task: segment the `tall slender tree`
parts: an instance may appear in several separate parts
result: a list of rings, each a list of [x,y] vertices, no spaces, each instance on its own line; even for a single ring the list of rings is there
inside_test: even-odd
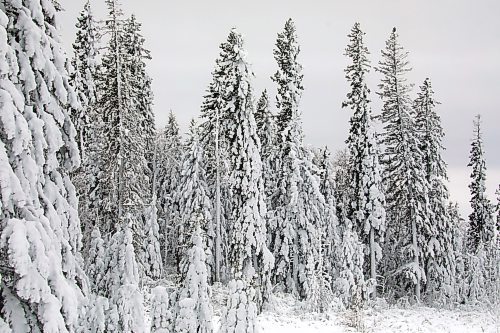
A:
[[[178,212],[178,204],[174,199],[181,174],[182,160],[184,150],[179,131],[179,126],[175,114],[170,110],[166,126],[157,134],[156,150],[156,179],[158,219],[160,230],[160,234],[163,238],[161,245],[161,251],[163,258],[164,264],[170,263],[171,265],[175,260],[175,249],[178,243],[175,231],[174,221],[174,217]]]
[[[284,286],[287,291],[295,294],[304,299],[311,297],[314,293],[311,283],[315,271],[321,271],[317,266],[320,253],[320,241],[318,231],[322,224],[321,212],[324,206],[324,199],[319,189],[319,171],[312,162],[313,158],[312,153],[304,148],[299,105],[302,89],[302,81],[301,66],[297,60],[300,49],[298,44],[295,26],[290,18],[285,25],[284,31],[278,34],[274,55],[278,65],[278,70],[272,78],[278,85],[277,105],[279,112],[277,116],[278,138],[276,145],[275,169],[277,190],[272,196],[272,214],[270,224],[270,243],[276,262],[274,276],[275,282]]]
[[[446,164],[443,160],[441,154],[444,149],[442,142],[444,135],[440,118],[435,109],[439,103],[434,98],[434,92],[428,77],[423,83],[414,104],[416,116],[416,127],[420,137],[420,149],[422,153],[422,159],[425,170],[426,179],[429,185],[429,205],[428,216],[430,229],[427,249],[425,267],[427,278],[427,284],[426,291],[432,299],[442,302],[451,298],[451,293],[454,289],[454,268],[455,260],[453,248],[453,230],[454,226],[448,215],[447,204],[449,197],[448,190],[446,186],[447,177]]]
[[[209,281],[213,281],[214,260],[212,251],[213,247],[214,237],[213,219],[211,213],[212,204],[209,195],[206,177],[204,154],[203,148],[200,142],[199,130],[195,122],[192,121],[184,155],[181,164],[181,173],[176,190],[173,194],[173,199],[178,205],[178,210],[176,214],[172,219],[173,225],[175,229],[176,247],[174,252],[178,265],[190,247],[191,236],[195,228],[195,223],[200,223],[200,227],[205,234],[206,263],[209,276]]]
[[[379,151],[369,103],[369,90],[366,83],[366,76],[369,71],[368,50],[364,44],[363,38],[365,34],[361,29],[359,23],[355,23],[349,35],[350,43],[346,50],[346,55],[353,61],[345,70],[346,76],[351,88],[347,95],[347,100],[343,103],[343,107],[349,107],[353,112],[350,121],[351,126],[347,143],[349,151],[349,180],[353,194],[352,200],[347,210],[348,218],[352,222],[354,229],[359,231],[360,237],[365,249],[365,261],[368,265],[367,273],[373,285],[373,296],[376,297],[377,271],[377,266],[382,257],[382,244],[385,232],[385,197],[383,191],[381,175],[382,171],[379,162]]]
[[[469,253],[474,253],[481,242],[484,244],[491,240],[493,233],[491,229],[492,214],[490,202],[486,195],[486,188],[485,184],[486,178],[486,166],[484,154],[483,141],[481,129],[481,116],[477,115],[474,121],[474,128],[473,137],[471,145],[470,160],[468,166],[472,167],[471,180],[469,187],[471,194],[471,200],[470,200],[472,211],[469,217],[469,226],[467,236],[467,249]]]
[[[422,159],[419,138],[417,134],[413,111],[409,94],[411,86],[406,83],[405,74],[411,70],[407,58],[408,54],[399,43],[396,30],[394,27],[382,53],[382,58],[377,69],[383,76],[378,93],[383,102],[381,118],[384,128],[382,142],[385,148],[382,158],[385,165],[384,180],[386,185],[387,215],[388,221],[387,226],[385,272],[387,280],[395,290],[397,296],[407,295],[411,288],[418,302],[421,298],[421,289],[426,280],[424,265],[428,238],[425,234],[429,224],[428,213],[428,185],[424,171],[421,167]]]
[[[0,284],[0,315],[3,328],[17,332],[71,332],[77,330],[80,307],[83,303],[87,280],[82,270],[80,221],[78,217],[76,191],[68,175],[80,164],[75,129],[70,117],[69,109],[77,109],[79,105],[66,68],[67,58],[59,36],[57,11],[61,8],[53,1],[15,1],[5,0],[0,5],[0,102],[1,108],[0,129],[0,249],[1,253]]]

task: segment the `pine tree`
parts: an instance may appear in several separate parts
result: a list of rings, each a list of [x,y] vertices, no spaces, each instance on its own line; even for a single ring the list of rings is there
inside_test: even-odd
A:
[[[348,178],[353,194],[352,200],[347,208],[347,216],[353,224],[353,228],[359,231],[360,239],[365,249],[365,262],[369,263],[367,273],[374,288],[373,296],[376,297],[377,273],[377,266],[382,257],[382,243],[384,239],[385,227],[385,198],[382,187],[381,170],[379,163],[379,151],[370,108],[368,96],[370,92],[366,84],[366,76],[369,71],[370,66],[367,58],[368,52],[363,40],[364,34],[361,30],[359,23],[355,23],[349,35],[350,43],[346,50],[346,54],[352,61],[345,71],[351,90],[347,95],[347,100],[343,103],[343,107],[349,107],[353,112],[350,121],[350,130],[347,142],[349,153],[349,171]]]
[[[174,328],[174,332],[185,333],[209,333],[213,332],[212,316],[212,307],[210,303],[210,289],[208,285],[208,274],[205,262],[206,258],[205,254],[200,225],[203,219],[202,216],[193,216],[196,225],[191,240],[191,246],[183,261],[183,278],[182,285],[177,295],[177,305],[175,313]]]
[[[166,126],[157,135],[156,150],[156,179],[158,219],[160,230],[160,234],[163,238],[161,245],[161,251],[163,258],[164,266],[168,263],[173,264],[175,255],[175,249],[177,245],[177,239],[173,222],[175,214],[178,212],[178,204],[174,200],[174,196],[177,188],[181,173],[183,150],[179,128],[174,112],[170,111]]]
[[[151,333],[167,333],[171,332],[172,324],[172,315],[169,306],[169,299],[168,294],[166,288],[161,286],[157,286],[151,290],[152,294],[151,309]]]
[[[84,316],[81,317],[80,326],[77,331],[79,333],[106,333],[106,314],[109,309],[109,305],[107,297],[98,296],[95,294],[90,294],[88,297]]]
[[[66,332],[75,331],[78,325],[79,309],[83,302],[87,284],[85,275],[82,270],[80,221],[78,217],[76,191],[68,175],[80,164],[77,144],[75,140],[76,131],[71,121],[69,110],[78,108],[78,102],[66,69],[67,59],[59,37],[57,11],[61,8],[52,1],[39,1],[21,2],[8,0],[0,3],[0,103],[1,107],[0,128],[0,181],[2,190],[0,196],[0,247],[2,255],[0,290],[1,325],[15,332]]]
[[[384,180],[386,185],[387,203],[387,224],[385,272],[389,285],[394,288],[396,296],[404,296],[413,288],[413,294],[419,302],[421,289],[426,280],[425,271],[425,254],[428,242],[426,231],[430,229],[428,215],[428,185],[424,171],[421,167],[422,155],[409,94],[411,86],[406,83],[405,74],[411,70],[408,66],[407,53],[399,43],[395,27],[386,43],[386,49],[382,51],[382,58],[377,69],[384,77],[379,85],[379,94],[383,102],[381,118],[384,128],[382,142],[385,148],[382,158],[385,165]]]
[[[199,130],[194,121],[192,121],[184,155],[183,155],[180,169],[181,173],[175,193],[173,193],[173,199],[178,205],[178,211],[173,219],[176,230],[175,235],[177,246],[175,250],[176,259],[179,263],[189,249],[190,243],[190,237],[195,229],[195,225],[196,219],[200,218],[201,227],[206,236],[206,264],[208,267],[209,277],[209,281],[212,281],[213,275],[213,256],[212,251],[214,239],[214,231],[211,210],[212,205],[210,200],[207,186],[204,155],[204,152],[200,142]]]
[[[465,241],[466,224],[464,219],[460,215],[458,203],[452,203],[450,202],[447,207],[447,214],[450,222],[452,233],[452,239],[453,253],[452,255],[455,260],[452,264],[452,276],[454,283],[454,289],[452,295],[454,300],[458,302],[463,302],[466,290],[465,281],[465,263],[466,257],[464,245]]]
[[[257,307],[254,300],[255,296],[255,290],[249,286],[242,280],[231,280],[229,284],[229,296],[226,307],[223,308],[222,321],[219,333],[237,333],[241,332],[252,333],[258,332],[256,327]]]
[[[106,272],[105,271],[105,258],[106,252],[105,243],[101,236],[100,230],[97,224],[91,234],[91,242],[89,246],[88,253],[88,257],[86,258],[88,275],[91,283],[91,288],[94,293],[98,293],[105,286],[103,285]]]
[[[446,205],[449,197],[448,190],[445,184],[447,180],[446,164],[441,157],[441,153],[444,149],[442,142],[444,135],[439,115],[435,112],[435,107],[440,103],[435,100],[430,80],[426,79],[421,87],[417,98],[414,103],[414,107],[416,114],[416,127],[420,137],[420,149],[423,155],[423,164],[425,168],[426,179],[429,185],[429,220],[430,230],[425,265],[427,280],[426,291],[433,300],[443,302],[450,298],[454,289],[454,266],[455,260],[452,241],[453,225],[449,217]]]
[[[276,148],[275,164],[276,186],[278,190],[271,199],[270,244],[276,262],[274,276],[275,282],[284,286],[287,291],[295,294],[306,300],[315,293],[310,286],[320,252],[320,246],[319,229],[322,224],[322,218],[320,214],[324,206],[324,199],[319,190],[319,172],[312,162],[312,154],[304,148],[299,103],[302,87],[301,65],[296,61],[300,49],[298,45],[295,27],[291,19],[286,22],[284,31],[279,33],[274,52],[275,58],[278,64],[278,70],[272,78],[278,85],[277,105],[279,112],[277,116],[277,124],[279,133]]]

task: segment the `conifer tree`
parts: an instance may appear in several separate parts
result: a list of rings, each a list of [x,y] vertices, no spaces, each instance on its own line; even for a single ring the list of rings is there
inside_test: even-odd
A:
[[[105,243],[101,236],[100,230],[97,224],[91,234],[91,242],[88,251],[88,255],[86,259],[87,265],[87,271],[90,281],[91,289],[94,293],[98,293],[104,287],[105,269],[106,248]]]
[[[240,332],[253,333],[258,332],[256,325],[257,311],[257,307],[254,300],[256,291],[243,280],[231,280],[229,284],[229,296],[226,307],[223,308],[222,321],[219,333],[236,333]]]
[[[469,187],[471,194],[471,200],[470,200],[472,211],[469,217],[469,226],[467,236],[467,249],[469,253],[474,253],[477,249],[481,241],[484,245],[490,241],[493,235],[493,230],[491,230],[492,219],[491,205],[489,200],[486,196],[486,190],[485,186],[486,176],[486,168],[481,127],[481,118],[479,114],[474,121],[474,129],[472,143],[471,142],[470,161],[468,166],[472,167],[471,180]]]
[[[86,287],[86,277],[82,270],[80,221],[78,217],[76,191],[68,175],[80,164],[77,144],[75,140],[76,132],[71,120],[69,110],[78,108],[77,97],[71,85],[66,67],[67,58],[59,37],[57,10],[61,8],[53,1],[15,1],[7,0],[0,3],[0,171],[1,192],[0,197],[0,248],[2,255],[0,290],[1,325],[8,331],[19,332],[71,332],[76,330],[78,325],[79,309],[83,304]]]
[[[172,315],[169,306],[169,299],[166,287],[158,286],[152,289],[151,314],[151,333],[167,333],[171,332],[172,324]]]
[[[447,181],[446,163],[442,159],[441,153],[444,149],[442,142],[444,135],[439,115],[435,112],[435,107],[440,103],[435,100],[430,80],[426,79],[421,87],[417,98],[414,103],[416,128],[420,136],[420,149],[422,153],[422,159],[425,170],[426,179],[429,185],[429,207],[428,214],[430,230],[425,265],[427,280],[426,291],[433,300],[443,302],[451,297],[454,287],[454,268],[455,260],[452,241],[453,226],[449,217],[446,206],[449,196],[445,182]]]
[[[211,203],[207,186],[204,155],[203,147],[200,142],[199,130],[194,121],[192,121],[184,155],[183,155],[180,169],[181,173],[175,193],[173,193],[173,199],[178,205],[178,211],[173,218],[176,230],[175,234],[177,246],[175,250],[176,261],[180,264],[180,262],[189,248],[190,244],[190,237],[195,229],[195,222],[200,222],[200,227],[206,235],[206,263],[209,274],[209,281],[213,281],[213,256],[212,252],[214,239],[214,234],[213,221],[211,213]]]
[[[160,234],[163,238],[160,245],[163,258],[164,266],[168,261],[171,265],[175,256],[175,249],[178,243],[173,223],[175,214],[178,214],[178,204],[174,199],[181,173],[183,150],[178,124],[174,113],[170,111],[167,123],[163,129],[157,134],[156,151],[156,180],[158,219]]]
[[[255,118],[257,126],[257,131],[261,144],[261,151],[260,153],[263,166],[264,188],[266,192],[266,203],[269,208],[271,206],[270,199],[275,187],[274,162],[273,158],[275,155],[274,151],[277,137],[277,131],[275,118],[270,109],[269,102],[269,97],[266,89],[264,90],[256,105]]]
[[[231,195],[230,201],[231,213],[229,217],[230,228],[229,255],[228,261],[234,277],[250,282],[256,281],[256,285],[260,286],[258,300],[266,299],[270,286],[270,273],[274,260],[266,245],[266,222],[265,218],[267,213],[262,172],[262,164],[260,156],[261,149],[260,140],[257,133],[257,127],[254,117],[254,111],[251,82],[253,75],[246,59],[242,36],[234,29],[229,33],[228,42],[236,46],[230,58],[230,62],[226,64],[226,73],[230,83],[223,94],[223,98],[227,101],[226,110],[231,116],[227,121],[228,129],[229,153],[230,163],[229,186]]]
[[[349,170],[348,179],[353,193],[352,200],[347,208],[347,216],[352,223],[354,229],[359,231],[360,240],[364,246],[366,256],[364,261],[368,264],[367,276],[370,278],[372,285],[377,286],[377,266],[382,257],[382,243],[384,239],[385,227],[385,197],[383,193],[381,174],[382,173],[379,163],[379,151],[370,108],[368,96],[370,92],[366,84],[366,75],[369,71],[370,66],[367,58],[368,52],[363,40],[364,34],[361,30],[359,23],[355,23],[349,35],[350,43],[346,50],[346,54],[353,62],[344,70],[351,89],[347,95],[347,100],[343,103],[343,107],[349,107],[353,112],[350,121],[350,132],[347,141],[349,153]],[[376,296],[376,287],[373,295]]]
[[[131,224],[133,220],[127,217],[122,223],[117,225],[117,230],[112,236],[109,242],[106,255],[106,273],[104,287],[101,291],[102,295],[109,298],[109,309],[106,314],[107,324],[107,332],[145,332],[144,319],[143,297],[139,288],[139,270],[135,255],[133,243],[133,233],[131,228]]]
[[[465,249],[465,239],[466,225],[465,221],[460,215],[458,203],[454,203],[450,202],[447,207],[447,213],[452,230],[452,239],[453,253],[452,255],[455,260],[452,264],[452,276],[454,284],[453,285],[452,299],[458,302],[463,302],[466,290],[465,281],[465,262],[466,258]]]
[[[208,283],[208,274],[206,264],[206,259],[200,226],[203,216],[193,216],[195,224],[191,240],[191,246],[183,260],[183,278],[182,285],[177,295],[177,304],[175,312],[174,331],[181,333],[209,333],[213,332],[212,316],[212,307],[210,303],[210,289]]]
[[[304,148],[299,103],[302,89],[302,82],[301,65],[296,61],[300,50],[297,40],[296,31],[293,21],[290,19],[286,22],[284,31],[278,34],[274,55],[278,65],[278,70],[272,78],[278,85],[277,107],[279,111],[277,118],[278,136],[275,161],[276,182],[278,190],[272,197],[272,215],[270,223],[270,245],[276,261],[274,276],[275,282],[284,286],[287,291],[306,299],[314,293],[310,285],[316,266],[321,244],[318,231],[322,223],[320,214],[324,206],[324,199],[319,190],[319,172],[312,162],[312,153]]]
[[[395,296],[407,295],[413,288],[413,295],[419,302],[421,289],[426,282],[425,269],[425,254],[429,238],[426,232],[429,228],[428,209],[428,183],[421,167],[422,155],[409,93],[412,87],[406,83],[405,74],[410,71],[407,53],[399,43],[395,27],[387,40],[385,50],[382,50],[382,58],[377,69],[383,76],[378,93],[383,102],[381,118],[384,128],[382,142],[385,148],[382,158],[385,168],[383,176],[386,188],[387,212],[387,220],[385,274],[388,282],[395,290]]]
[[[75,55],[71,62],[74,69],[71,78],[76,90],[81,106],[78,114],[72,116],[77,132],[77,140],[79,147],[82,160],[84,160],[86,150],[89,146],[92,140],[94,123],[97,115],[93,107],[97,99],[96,81],[99,67],[98,58],[99,51],[98,46],[98,26],[93,15],[93,12],[89,1],[87,1],[78,18],[76,37],[73,47]]]

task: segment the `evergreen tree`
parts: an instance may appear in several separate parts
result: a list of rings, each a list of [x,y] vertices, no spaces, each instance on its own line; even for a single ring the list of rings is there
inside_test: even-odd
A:
[[[341,259],[340,246],[341,242],[340,231],[336,211],[335,184],[333,167],[328,148],[326,146],[318,157],[317,165],[320,171],[320,191],[324,198],[325,204],[323,215],[323,225],[320,232],[321,236],[321,254],[325,278],[329,281],[329,285],[332,286],[333,281],[339,277],[339,263]]]
[[[76,132],[71,120],[69,110],[78,108],[77,96],[71,86],[68,73],[66,69],[67,59],[59,37],[57,11],[61,8],[53,1],[17,1],[5,0],[0,5],[0,102],[1,108],[0,129],[0,249],[2,256],[0,290],[1,327],[16,332],[71,332],[77,330],[79,313],[86,291],[86,277],[82,270],[80,222],[78,218],[76,192],[68,174],[76,169],[80,162],[77,144],[75,140]]]
[[[465,241],[466,224],[464,219],[461,216],[459,212],[459,207],[457,203],[452,203],[450,202],[447,207],[447,213],[452,230],[452,240],[453,252],[452,257],[456,260],[452,264],[452,276],[454,283],[454,289],[452,293],[453,299],[458,302],[463,302],[466,290],[465,281],[465,263],[466,257],[464,245]]]
[[[261,150],[260,154],[263,166],[264,188],[266,192],[266,203],[269,208],[271,205],[270,200],[275,187],[274,162],[273,158],[275,155],[274,151],[277,137],[277,131],[275,118],[270,109],[267,90],[264,90],[256,105],[255,118],[257,126],[257,131],[261,144]]]
[[[97,294],[104,286],[105,268],[106,250],[105,243],[101,236],[98,224],[93,229],[91,236],[91,242],[88,251],[88,257],[86,258],[88,275],[91,283],[91,288],[93,292]]]
[[[205,262],[208,267],[209,277],[209,281],[212,281],[213,260],[213,256],[211,251],[213,247],[214,235],[213,222],[211,212],[211,202],[208,194],[203,147],[200,142],[199,130],[192,120],[185,153],[182,158],[181,167],[181,173],[175,193],[173,193],[173,199],[178,205],[178,212],[174,218],[176,231],[176,244],[175,255],[179,263],[189,249],[190,243],[190,237],[195,229],[194,223],[201,219],[201,227],[206,236],[206,260]]]
[[[298,106],[302,88],[301,65],[296,61],[300,49],[298,45],[295,27],[291,19],[286,22],[284,31],[279,33],[274,52],[275,58],[278,64],[278,70],[272,78],[278,85],[277,105],[279,112],[277,118],[279,137],[277,141],[275,161],[280,161],[275,164],[276,184],[277,190],[271,199],[272,205],[272,212],[270,224],[270,245],[276,261],[274,276],[275,282],[284,286],[287,291],[306,299],[313,295],[311,283],[320,253],[320,240],[318,231],[322,224],[321,212],[324,206],[324,199],[319,190],[319,172],[312,162],[312,154],[304,148],[301,124],[301,117]]]
[[[191,247],[184,259],[183,266],[183,277],[182,285],[176,296],[178,301],[175,314],[174,331],[181,333],[209,333],[213,332],[212,316],[212,307],[210,303],[210,289],[208,285],[208,274],[205,262],[206,258],[201,233],[200,223],[203,219],[202,215],[198,217],[194,216],[196,225],[191,240]]]
[[[274,260],[266,245],[266,222],[265,218],[267,213],[262,172],[262,164],[260,156],[261,147],[254,115],[251,81],[253,74],[247,62],[241,34],[233,28],[228,38],[229,42],[237,46],[230,58],[230,63],[226,64],[226,73],[232,85],[227,87],[223,97],[227,102],[225,111],[232,115],[227,121],[228,129],[229,151],[230,164],[229,185],[232,195],[229,199],[232,210],[229,218],[230,228],[229,255],[228,261],[234,277],[250,282],[255,280],[262,290],[258,290],[258,300],[266,299],[270,286],[270,273]]]
[[[172,320],[172,315],[169,306],[169,299],[166,287],[158,286],[152,289],[151,314],[151,333],[167,333],[171,332]]]
[[[73,44],[73,48],[75,55],[71,62],[74,69],[71,78],[75,86],[77,94],[81,104],[80,112],[72,117],[77,131],[77,139],[82,159],[84,160],[86,149],[92,140],[94,122],[96,121],[96,113],[93,107],[97,100],[96,80],[99,66],[98,59],[99,50],[98,47],[98,26],[94,18],[90,3],[88,0],[79,16],[76,26],[77,30],[76,35],[76,39]]]
[[[175,249],[178,243],[173,223],[175,214],[177,214],[178,204],[174,199],[181,173],[183,150],[179,128],[174,112],[170,111],[166,126],[158,133],[156,147],[156,179],[158,219],[160,230],[160,234],[163,238],[161,245],[161,251],[163,258],[164,265],[168,263],[173,264],[175,256]]]
[[[426,232],[430,230],[428,214],[428,183],[421,165],[423,157],[417,132],[409,93],[411,86],[406,83],[405,74],[411,70],[408,66],[407,53],[399,43],[395,27],[386,43],[386,49],[382,51],[382,58],[377,69],[384,77],[379,85],[380,90],[379,94],[383,102],[381,118],[384,128],[382,142],[385,148],[382,158],[385,165],[384,178],[387,196],[387,224],[385,272],[389,284],[395,291],[395,296],[402,296],[407,294],[412,287],[415,298],[419,301],[421,289],[426,282],[425,269],[425,256],[429,238]]]
[[[106,314],[107,322],[106,320],[107,332],[145,332],[143,298],[139,288],[139,270],[135,255],[133,243],[133,233],[131,227],[132,219],[126,218],[123,225],[117,224],[117,230],[112,236],[109,242],[106,255],[106,273],[104,287],[101,291],[102,295],[109,298],[109,309]]]
[[[238,333],[240,332],[253,333],[257,332],[256,324],[257,314],[257,307],[254,300],[255,296],[255,290],[249,286],[242,280],[231,280],[229,284],[229,296],[226,307],[223,308],[222,321],[219,333]]]
[[[230,90],[236,78],[231,77],[232,61],[238,50],[237,40],[231,32],[227,40],[221,44],[219,56],[216,60],[215,68],[212,74],[212,80],[209,85],[201,109],[201,141],[205,154],[207,181],[210,195],[213,199],[213,214],[215,236],[213,253],[214,259],[213,281],[220,281],[227,280],[228,275],[226,258],[228,257],[228,237],[230,233],[230,226],[228,222],[231,212],[231,195],[229,187],[229,138],[230,128],[228,122],[231,117],[230,108],[226,105],[231,102],[226,96],[231,96]]]
[[[488,243],[493,236],[493,231],[491,227],[492,221],[491,203],[486,196],[486,190],[485,186],[486,176],[486,168],[481,127],[481,117],[477,114],[474,124],[474,130],[473,139],[471,144],[470,159],[468,166],[472,167],[471,182],[469,186],[471,194],[471,204],[472,212],[469,216],[469,225],[467,237],[467,249],[469,253],[474,253],[477,249],[481,241],[484,244]]]
[[[385,226],[385,198],[382,187],[381,170],[379,163],[379,151],[370,108],[368,96],[370,92],[366,84],[366,75],[369,71],[370,66],[367,58],[368,52],[363,40],[364,34],[361,30],[359,23],[355,23],[349,35],[350,43],[346,50],[346,55],[353,61],[345,70],[346,76],[351,88],[343,105],[352,109],[353,113],[350,120],[350,130],[347,142],[349,153],[349,171],[348,178],[353,194],[352,200],[347,208],[347,216],[351,221],[355,230],[359,231],[362,244],[365,249],[365,262],[369,263],[367,272],[373,286],[377,286],[377,266],[382,257],[382,249],[381,244],[384,240]],[[372,296],[376,296],[376,287]]]
[[[449,197],[448,190],[445,184],[447,178],[446,165],[442,158],[441,153],[444,149],[442,142],[444,135],[439,115],[435,112],[435,107],[440,103],[435,100],[430,80],[426,79],[421,87],[417,98],[414,103],[414,107],[416,114],[416,127],[420,137],[420,149],[423,155],[422,160],[425,167],[426,179],[429,185],[429,206],[428,215],[430,228],[425,267],[427,278],[427,292],[432,299],[442,302],[448,299],[452,295],[454,288],[454,267],[455,261],[452,235],[454,227],[449,217],[446,205]]]

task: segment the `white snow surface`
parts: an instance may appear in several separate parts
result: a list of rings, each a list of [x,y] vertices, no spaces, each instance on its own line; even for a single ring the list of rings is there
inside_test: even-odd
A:
[[[423,306],[393,306],[385,304],[363,310],[359,318],[361,325],[354,327],[353,313],[349,311],[334,311],[324,314],[311,314],[302,310],[303,304],[296,301],[290,296],[274,296],[273,310],[265,310],[258,318],[258,333],[337,333],[352,332],[389,333],[393,332],[410,333],[414,332],[433,333],[442,333],[446,332],[455,333],[496,333],[500,332],[500,310],[467,309],[463,308],[453,309],[440,309]],[[219,326],[219,317],[214,319],[215,333]]]

